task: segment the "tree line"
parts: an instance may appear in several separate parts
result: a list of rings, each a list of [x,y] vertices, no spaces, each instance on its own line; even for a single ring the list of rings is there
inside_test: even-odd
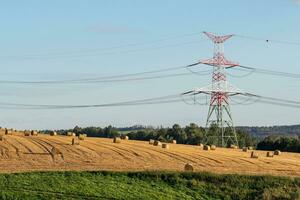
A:
[[[138,126],[122,128],[118,128],[111,126],[111,125],[103,128],[99,127],[90,127],[82,128],[77,126],[69,130],[58,130],[57,132],[64,135],[69,131],[76,133],[76,135],[85,134],[90,137],[96,137],[111,138],[118,137],[122,135],[127,135],[130,139],[135,140],[148,141],[151,139],[158,140],[162,142],[171,142],[172,140],[176,140],[178,144],[187,144],[191,145],[206,144],[221,146],[221,139],[219,129],[216,125],[212,125],[208,130],[194,123],[189,124],[189,125],[182,127],[178,124],[175,124],[171,127],[164,127]],[[262,150],[278,150],[292,152],[300,152],[300,136],[273,135],[264,137],[263,138],[259,137],[255,134],[253,135],[244,129],[240,129],[238,128],[236,132],[238,141],[239,147],[243,147],[252,146],[257,149]],[[226,146],[230,146],[231,142],[229,141]],[[230,130],[226,128],[225,132],[229,132]]]
[[[117,137],[123,135],[127,135],[130,139],[137,140],[148,141],[151,139],[158,140],[162,142],[170,142],[175,139],[179,144],[185,144],[196,145],[201,143],[206,144],[221,146],[220,135],[218,131],[219,129],[214,125],[210,127],[208,131],[204,128],[194,123],[192,123],[182,128],[179,124],[175,124],[171,127],[167,128],[161,127],[156,128],[152,127],[146,127],[138,126],[138,130],[134,130],[126,127],[125,132],[123,127],[121,130],[112,126],[108,126],[104,128],[96,127],[90,127],[82,128],[77,126],[70,130],[58,130],[57,132],[60,134],[66,134],[66,132],[71,131],[77,134],[85,134],[90,137],[99,137],[110,138]],[[254,146],[256,143],[256,139],[242,130],[237,130],[237,135],[239,146]],[[229,147],[232,142],[229,142],[228,145]]]
[[[273,135],[277,135],[296,136],[300,136],[300,125],[291,125],[287,126],[263,126],[259,127],[255,126],[247,127],[248,126],[235,127],[238,129],[243,130],[256,137],[260,137],[263,138],[267,136]]]
[[[279,150],[289,152],[296,152],[300,153],[300,136],[296,137],[280,136],[276,136],[272,135],[274,136],[268,136],[266,137],[261,141],[257,144],[257,149],[262,150]]]

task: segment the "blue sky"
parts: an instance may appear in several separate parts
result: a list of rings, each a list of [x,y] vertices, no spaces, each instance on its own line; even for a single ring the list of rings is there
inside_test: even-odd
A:
[[[0,66],[0,80],[47,80],[101,76],[136,72],[173,67],[194,63],[196,61],[212,57],[213,45],[201,32],[205,30],[222,34],[238,34],[261,38],[294,41],[300,42],[300,4],[295,0],[260,0],[242,1],[234,0],[220,1],[180,0],[149,1],[127,0],[62,0],[42,1],[34,0],[20,1],[1,1],[0,12],[1,25]],[[207,106],[192,106],[182,103],[129,107],[97,108],[66,110],[1,110],[0,120],[1,126],[23,129],[70,128],[76,126],[105,126],[111,124],[115,126],[128,126],[137,124],[170,126],[175,123],[185,125],[191,122],[203,125],[207,114]],[[119,83],[80,85],[26,85],[0,84],[1,102],[37,104],[97,104],[147,98],[183,92],[198,87],[204,86],[210,83],[210,76],[193,76]],[[300,46],[256,41],[234,37],[224,44],[227,58],[249,66],[289,72],[300,73],[299,56]],[[292,108],[256,104],[248,106],[232,105],[232,111],[236,125],[266,125],[299,124],[300,112]],[[246,91],[259,94],[296,100],[300,100],[299,87],[299,80],[254,74],[243,78],[229,77],[231,83]],[[128,44],[141,44],[133,47]],[[111,47],[123,46],[121,49]]]

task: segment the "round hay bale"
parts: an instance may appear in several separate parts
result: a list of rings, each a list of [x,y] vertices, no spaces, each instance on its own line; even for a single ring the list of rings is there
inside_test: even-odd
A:
[[[208,145],[204,145],[203,147],[203,151],[204,150],[208,151],[212,148]]]
[[[153,145],[156,146],[161,146],[162,144],[160,141],[156,140]]]
[[[177,141],[176,140],[172,140],[171,143],[173,144],[177,144]]]
[[[85,139],[84,135],[80,134],[78,137],[79,140],[84,140]]]
[[[275,150],[274,153],[274,155],[279,155],[277,156],[281,155],[282,152],[279,150]]]
[[[247,152],[248,151],[248,147],[243,147],[242,151],[243,149],[243,152]]]
[[[31,132],[26,130],[25,132],[24,130],[24,136],[30,136],[31,134]]]
[[[150,138],[149,143],[150,145],[154,145],[155,140],[151,139]]]
[[[70,137],[75,136],[76,136],[76,134],[72,132],[67,132],[67,134],[66,135]]]
[[[269,157],[273,157],[274,155],[274,153],[272,152],[267,152],[267,155],[265,156]]]
[[[162,148],[169,149],[169,144],[163,143],[162,146]]]
[[[12,135],[12,131],[9,129],[5,129],[5,135]]]
[[[215,145],[211,145],[211,150],[216,150],[216,146]]]
[[[81,134],[85,137],[88,137],[87,134]]]
[[[254,149],[251,145],[250,147],[249,145],[248,150],[253,150]]]
[[[198,147],[203,148],[204,145],[201,143],[197,144],[197,146],[200,146]]]
[[[116,137],[113,139],[113,143],[121,143],[121,138],[120,137]]]
[[[230,145],[230,148],[233,149],[238,149],[238,146],[236,145],[232,145],[234,144]]]
[[[184,166],[184,170],[189,172],[193,172],[194,170],[193,166],[190,164],[188,163]]]
[[[258,153],[257,153],[254,151],[252,151],[251,154],[251,158],[256,158],[256,160],[259,156]]]
[[[129,140],[129,137],[125,135],[122,135],[121,138],[123,140]]]
[[[57,136],[57,132],[53,131],[51,131],[50,134],[50,136]]]
[[[32,137],[33,136],[38,136],[38,132],[33,130],[31,132]]]

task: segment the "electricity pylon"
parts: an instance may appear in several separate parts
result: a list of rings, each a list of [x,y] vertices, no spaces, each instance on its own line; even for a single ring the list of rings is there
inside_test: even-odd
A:
[[[228,143],[238,145],[238,142],[236,133],[230,108],[229,97],[243,93],[242,91],[233,86],[228,83],[226,73],[226,68],[234,67],[239,65],[238,63],[227,60],[224,55],[224,50],[223,43],[234,35],[217,36],[211,33],[205,32],[203,33],[212,40],[214,44],[214,53],[213,58],[201,61],[202,65],[203,64],[209,65],[213,67],[212,80],[212,84],[194,91],[196,94],[202,93],[210,95],[210,101],[206,125],[207,130],[211,125],[215,125],[218,127],[217,132],[219,137],[221,137],[221,144],[224,148]]]

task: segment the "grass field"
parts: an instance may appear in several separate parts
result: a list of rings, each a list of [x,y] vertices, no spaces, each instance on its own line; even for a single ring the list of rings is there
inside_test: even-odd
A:
[[[261,176],[225,175],[219,175],[207,173],[187,173],[165,172],[66,172],[33,172],[35,173],[3,174],[0,175],[0,199],[101,199],[181,199],[249,199],[253,200],[257,199],[261,200],[268,199],[291,199],[298,200],[300,197],[300,179],[285,178],[281,177]]]

